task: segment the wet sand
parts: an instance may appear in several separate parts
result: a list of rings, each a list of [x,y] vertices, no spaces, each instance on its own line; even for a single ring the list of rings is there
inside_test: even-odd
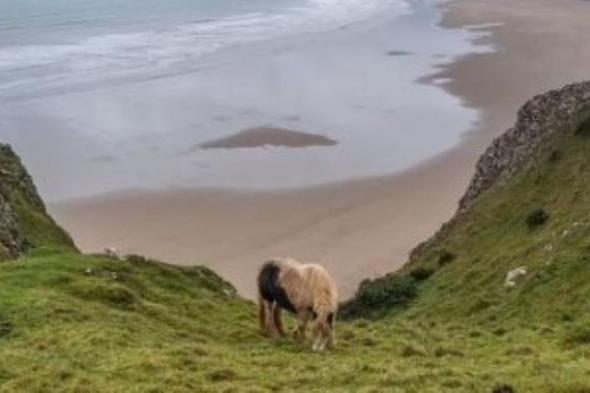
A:
[[[260,126],[243,130],[229,136],[202,143],[198,147],[205,149],[220,149],[251,148],[273,146],[295,148],[300,148],[312,146],[332,146],[337,144],[336,141],[325,136],[298,131],[279,127],[267,126]]]
[[[480,120],[461,145],[419,166],[400,174],[300,189],[266,192],[214,189],[135,192],[53,204],[49,207],[58,220],[71,232],[82,249],[92,252],[111,245],[123,253],[138,252],[180,264],[206,264],[230,279],[245,296],[253,296],[255,271],[260,262],[275,255],[322,262],[335,275],[344,296],[350,295],[362,279],[394,270],[404,263],[411,248],[434,232],[440,224],[452,215],[472,173],[475,162],[490,141],[513,123],[518,107],[534,94],[577,80],[589,78],[590,42],[586,38],[590,32],[590,3],[576,1],[518,0],[492,2],[459,0],[447,4],[443,24],[448,27],[469,27],[493,33],[490,38],[497,49],[494,53],[472,54],[440,67],[440,72],[428,79],[433,81],[448,80],[442,86],[461,98],[464,104],[481,110]]]

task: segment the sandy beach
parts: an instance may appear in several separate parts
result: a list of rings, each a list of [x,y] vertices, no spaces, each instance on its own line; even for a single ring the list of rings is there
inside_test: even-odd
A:
[[[458,0],[445,4],[443,26],[451,28],[469,28],[490,32],[483,40],[494,45],[495,52],[470,54],[440,68],[439,72],[423,81],[445,80],[443,87],[461,99],[464,105],[480,110],[480,120],[459,146],[403,173],[318,186],[277,191],[245,191],[226,189],[181,189],[157,192],[130,192],[50,204],[50,211],[73,235],[79,246],[87,252],[115,246],[121,253],[141,253],[179,264],[207,264],[228,279],[246,296],[253,296],[256,269],[261,262],[273,256],[289,256],[323,263],[335,275],[344,296],[350,295],[362,279],[394,270],[405,262],[408,252],[419,242],[425,239],[452,215],[469,179],[478,156],[492,139],[510,126],[520,105],[534,94],[588,77],[587,65],[590,58],[590,43],[582,32],[590,32],[590,4],[581,1],[517,0],[493,2]]]

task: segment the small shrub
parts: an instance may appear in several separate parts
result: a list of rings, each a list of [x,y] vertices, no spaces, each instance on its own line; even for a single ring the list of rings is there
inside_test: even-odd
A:
[[[541,226],[546,223],[549,219],[549,214],[544,210],[540,208],[535,209],[529,213],[526,219],[526,223],[529,229],[533,230]]]
[[[456,259],[456,255],[452,253],[445,249],[442,249],[440,253],[438,259],[438,263],[440,267],[442,267],[452,262]]]
[[[395,307],[404,306],[417,296],[417,289],[416,280],[410,276],[402,276],[394,274],[390,274],[373,280],[366,280],[361,283],[355,297],[349,301],[342,304],[340,308],[340,316],[345,319],[349,318],[368,317],[372,318],[380,315]]]
[[[431,276],[434,274],[434,270],[428,268],[420,267],[411,271],[410,275],[418,282],[426,280]]]
[[[516,393],[516,391],[514,387],[508,384],[498,384],[493,388],[492,393]]]

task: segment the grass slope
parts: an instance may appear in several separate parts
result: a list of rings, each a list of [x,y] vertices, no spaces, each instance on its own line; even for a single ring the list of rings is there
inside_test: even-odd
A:
[[[553,324],[577,322],[590,325],[590,257],[590,138],[570,135],[542,158],[543,162],[534,169],[507,184],[498,187],[482,196],[470,212],[420,258],[405,268],[407,272],[420,267],[438,270],[421,288],[419,298],[411,313],[431,319],[447,318],[451,315],[478,323],[489,324],[500,323],[499,319],[521,321],[531,326],[541,323]],[[524,265],[529,272],[516,288],[508,289],[503,286],[507,271]],[[549,216],[546,222],[531,228],[526,220],[538,211],[544,211]],[[457,258],[440,269],[438,260],[441,250],[450,250]]]
[[[497,320],[493,325],[468,323],[459,318],[443,318],[439,321],[416,318],[414,314],[390,316],[374,321],[360,320],[338,323],[339,344],[334,352],[317,354],[288,340],[272,342],[258,335],[254,305],[233,295],[232,288],[205,268],[178,268],[134,258],[127,261],[118,261],[99,256],[37,251],[34,255],[0,265],[0,392],[314,392],[490,392],[497,384],[508,383],[523,392],[589,392],[590,349],[580,343],[573,333],[580,334],[584,343],[588,336],[563,324],[547,326],[509,324],[501,331]]]
[[[8,392],[356,392],[525,392],[590,393],[590,214],[590,138],[572,134],[554,146],[533,169],[483,195],[469,211],[398,275],[365,284],[366,301],[382,297],[376,306],[388,304],[376,320],[357,319],[337,322],[339,342],[334,352],[318,354],[289,340],[273,342],[258,335],[255,305],[235,296],[230,286],[206,268],[177,268],[135,257],[124,261],[41,248],[21,259],[0,264],[0,392]],[[525,265],[529,273],[513,288],[503,286],[507,271]],[[540,208],[550,217],[532,230],[526,219]],[[508,383],[514,390],[499,387]]]

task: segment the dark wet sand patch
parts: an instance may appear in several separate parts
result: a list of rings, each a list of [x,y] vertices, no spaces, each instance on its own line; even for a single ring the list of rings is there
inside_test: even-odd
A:
[[[289,115],[282,117],[282,120],[292,122],[297,122],[301,121],[301,117],[296,115]]]
[[[230,118],[230,116],[224,115],[213,116],[212,120],[218,122],[224,122],[229,120]]]
[[[412,55],[412,52],[401,50],[391,50],[385,53],[388,56],[407,56]]]
[[[274,146],[294,148],[298,148],[314,146],[332,146],[337,144],[338,142],[325,136],[292,130],[284,128],[268,126],[261,126],[243,130],[235,134],[200,144],[199,147],[205,149],[217,149],[222,148],[226,149],[237,148],[251,148],[269,146]]]

